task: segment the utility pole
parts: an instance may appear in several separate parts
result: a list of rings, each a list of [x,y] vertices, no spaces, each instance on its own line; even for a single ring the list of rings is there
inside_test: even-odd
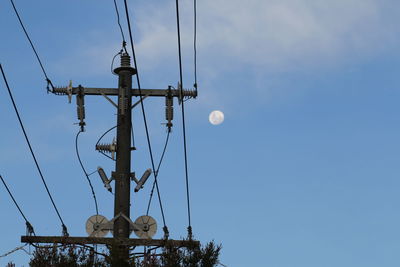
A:
[[[118,106],[117,125],[116,164],[114,176],[115,186],[114,217],[121,213],[130,218],[130,191],[131,169],[131,130],[132,126],[131,119],[132,94],[131,96],[132,82],[132,76],[137,74],[136,70],[130,66],[130,59],[129,54],[125,53],[121,55],[121,66],[113,71],[118,75]],[[113,229],[114,237],[117,238],[129,238],[130,232],[130,223],[122,217],[120,217],[115,220]],[[125,261],[129,259],[129,248],[118,248],[114,247],[113,250],[115,257]]]
[[[131,152],[135,149],[131,145],[131,131],[132,127],[131,114],[132,108],[149,96],[158,97],[165,97],[166,101],[166,113],[167,125],[169,132],[172,125],[172,120],[173,98],[178,98],[179,101],[183,101],[185,97],[197,97],[197,91],[189,90],[172,89],[171,86],[166,89],[132,89],[132,76],[137,74],[136,68],[131,67],[130,60],[130,56],[126,53],[121,53],[121,66],[113,70],[118,76],[118,88],[85,88],[80,85],[77,87],[72,87],[72,83],[67,87],[58,87],[54,89],[53,93],[60,95],[67,95],[70,103],[72,95],[76,95],[79,124],[83,132],[85,124],[85,114],[84,97],[87,95],[102,95],[118,109],[117,116],[117,136],[116,141],[108,145],[98,145],[95,149],[116,154],[116,158],[115,171],[112,173],[110,181],[105,177],[102,178],[106,186],[110,188],[109,184],[113,179],[115,182],[114,217],[110,222],[95,225],[94,232],[102,230],[113,230],[113,238],[99,237],[90,235],[89,237],[45,236],[22,236],[20,241],[28,243],[51,243],[74,244],[104,244],[111,245],[112,249],[112,258],[116,263],[112,266],[121,266],[129,261],[129,246],[162,246],[168,245],[184,247],[199,243],[198,241],[188,240],[171,240],[166,237],[158,240],[149,238],[133,239],[129,238],[131,231],[139,228],[140,231],[148,231],[149,225],[133,223],[130,218],[130,208],[131,180],[134,180],[138,185],[135,190],[139,190],[144,182],[150,174],[150,171],[143,181],[138,181],[131,171]],[[140,100],[136,104],[132,105],[132,96],[140,96]],[[112,101],[108,96],[118,96],[117,104]],[[105,175],[102,169],[103,177]]]

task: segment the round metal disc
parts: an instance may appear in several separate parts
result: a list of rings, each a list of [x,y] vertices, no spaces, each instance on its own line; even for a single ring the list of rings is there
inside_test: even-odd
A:
[[[104,229],[101,226],[104,224],[108,223],[108,221],[105,216],[99,215],[93,215],[87,220],[86,225],[86,230],[87,234],[91,237],[102,237],[106,236],[109,231],[110,230]]]
[[[135,233],[139,238],[150,239],[154,236],[157,230],[157,224],[155,220],[152,217],[144,215],[137,218],[135,222],[136,227],[133,229]]]

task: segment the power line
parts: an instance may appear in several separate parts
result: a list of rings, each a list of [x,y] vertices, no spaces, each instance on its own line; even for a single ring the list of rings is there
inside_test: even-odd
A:
[[[194,0],[194,10],[193,8],[194,16],[194,34],[193,38],[194,44],[193,42],[194,56],[194,78],[195,82],[194,83],[194,87],[196,90],[196,92],[198,87],[197,78],[197,0]]]
[[[113,70],[113,67],[115,59],[118,55],[121,55],[123,50],[121,50],[116,54],[115,54],[112,60],[111,65],[111,73],[114,75],[116,75]]]
[[[137,67],[137,62],[136,57],[133,40],[131,26],[129,16],[127,1],[125,0],[124,1],[124,3],[126,16],[128,27],[129,34],[131,45],[132,54],[134,62],[134,66],[137,72],[136,76],[138,87],[142,112],[144,123],[146,134],[147,141],[150,155],[153,173],[155,173],[155,167],[153,155],[151,145],[149,134],[146,117],[143,100],[143,97],[141,89],[139,75]],[[156,189],[159,201],[160,208],[164,226],[164,229],[166,229],[166,226],[164,213],[158,183],[156,175],[155,177],[155,181]]]
[[[114,5],[117,17],[117,21],[121,34],[123,42],[123,47],[126,53],[126,42],[124,34],[120,21],[120,16],[117,3],[116,4],[116,0],[114,0]]]
[[[14,0],[10,0],[11,3],[13,7],[13,9],[25,34],[31,46],[36,57],[44,75],[46,79],[47,85],[47,89],[48,93],[50,91],[49,86],[51,86],[51,89],[54,90],[54,87],[46,72],[44,67],[36,50],[30,37],[29,36],[19,14],[13,1]]]
[[[183,134],[184,156],[185,173],[186,189],[187,204],[188,220],[188,226],[189,238],[191,238],[192,234],[191,222],[190,199],[189,184],[188,165],[187,156],[186,133],[185,120],[185,116],[184,103],[183,98],[181,102],[182,124]],[[181,95],[183,95],[183,74],[181,46],[180,26],[179,9],[179,4],[178,0],[176,0],[176,7],[177,29],[178,46],[179,60],[179,65],[180,83],[180,87]]]
[[[0,255],[0,259],[1,258],[5,257],[19,250],[21,250],[25,252],[26,254],[31,255],[25,248],[28,244],[25,244],[25,245],[17,247],[10,251],[2,255]]]
[[[89,177],[89,175],[86,171],[84,167],[79,154],[78,145],[78,140],[79,136],[82,131],[79,131],[76,136],[75,140],[75,144],[76,154],[81,167],[85,175],[91,189],[92,195],[94,200],[96,212],[96,216],[97,215],[99,214],[98,209],[98,205],[95,193],[93,186]]]
[[[29,234],[34,234],[34,230],[32,226],[29,221],[28,221],[26,217],[19,206],[14,197],[9,189],[2,176],[0,174],[0,178],[2,182],[10,196],[12,200],[22,216],[26,223],[27,229]]]
[[[33,150],[26,132],[22,121],[20,116],[15,102],[10,88],[7,81],[6,76],[3,69],[1,63],[0,65],[0,69],[6,86],[11,100],[16,114],[20,125],[32,156],[34,160],[35,164],[47,193],[56,212],[58,217],[62,224],[63,234],[68,237],[68,233],[67,228],[64,223],[53,199],[43,175]]]
[[[114,57],[112,61],[113,63],[115,59],[115,58],[118,54],[122,54],[122,51],[124,51],[127,53],[125,36],[120,22],[120,16],[117,3],[116,0],[114,0],[114,5],[117,17],[117,21],[121,34],[123,40],[122,47],[123,45],[123,50],[122,50],[116,55]],[[135,142],[133,126],[132,121],[132,116],[131,119],[131,128],[132,142],[132,146],[135,147]],[[111,68],[111,72],[114,74],[115,74],[113,70],[113,64],[112,62]]]
[[[159,170],[163,160],[165,154],[169,139],[170,133],[170,131],[168,131],[165,143],[160,159],[156,172],[154,174],[155,177],[158,177]],[[150,214],[149,213],[150,208],[153,195],[156,182],[156,178],[153,183],[147,208],[146,215]]]

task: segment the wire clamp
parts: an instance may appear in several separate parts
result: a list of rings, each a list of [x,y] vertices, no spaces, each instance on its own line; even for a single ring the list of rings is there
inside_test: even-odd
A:
[[[64,237],[68,237],[69,235],[67,228],[63,223],[62,226],[62,233]]]

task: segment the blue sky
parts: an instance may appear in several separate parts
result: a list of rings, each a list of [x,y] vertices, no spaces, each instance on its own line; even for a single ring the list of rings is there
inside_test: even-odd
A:
[[[398,75],[400,65],[398,16],[400,9],[399,1],[357,0],[318,1],[314,0],[240,1],[198,0],[198,56],[199,98],[187,102],[186,109],[193,228],[195,236],[203,242],[213,239],[224,246],[220,261],[228,266],[315,267],[357,267],[398,266],[400,243],[399,189],[400,133]],[[71,235],[85,235],[85,220],[95,213],[89,187],[75,157],[74,141],[77,130],[75,104],[68,104],[66,97],[46,94],[43,76],[8,1],[2,1],[0,8],[1,40],[0,60],[6,72],[26,128],[52,193]],[[70,79],[77,86],[116,87],[116,77],[110,74],[111,59],[120,48],[121,40],[112,1],[16,1],[16,4],[54,85],[66,85]],[[5,178],[28,219],[39,235],[60,235],[61,228],[29,154],[5,88],[2,82],[0,93],[1,135],[0,173]],[[131,1],[130,6],[137,51],[139,73],[143,88],[164,88],[179,81],[174,1]],[[179,109],[176,105],[173,134],[159,177],[167,224],[174,239],[186,236],[187,219],[186,215],[181,123]],[[115,124],[115,109],[102,97],[86,97],[86,131],[80,138],[80,153],[89,173],[100,165],[110,174],[114,164],[94,151],[94,145],[101,134]],[[25,233],[24,223],[3,187],[0,191],[1,232],[0,255],[20,245],[20,236]],[[193,85],[192,17],[192,1],[181,1],[183,54],[184,58],[184,87]],[[159,158],[165,137],[164,100],[152,99],[145,102],[155,159]],[[132,155],[133,170],[141,174],[150,164],[140,109],[133,112],[137,150]],[[113,197],[103,187],[98,177],[93,174],[92,179],[99,203],[100,213],[110,219],[113,213]],[[144,214],[149,194],[148,184],[144,190],[132,196],[132,218]],[[216,108],[225,112],[225,122],[217,127],[208,123],[208,114]],[[20,265],[27,264],[29,257],[23,252],[17,252],[0,260],[1,267],[11,260]],[[158,205],[153,205],[151,215],[162,225]],[[112,133],[104,141],[112,141]]]

